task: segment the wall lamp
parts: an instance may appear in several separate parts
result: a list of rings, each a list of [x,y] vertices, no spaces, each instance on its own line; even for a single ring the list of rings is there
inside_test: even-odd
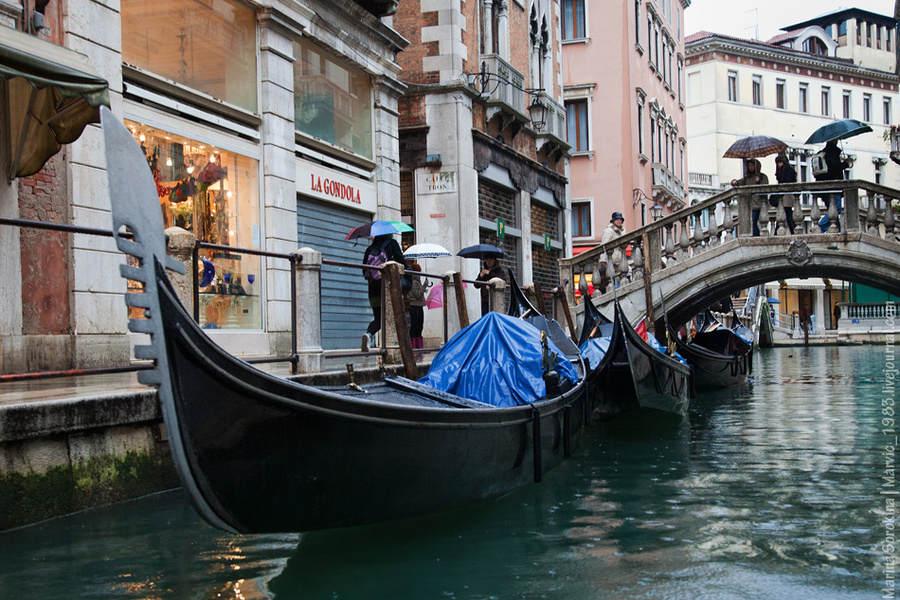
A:
[[[547,106],[539,99],[544,92],[544,88],[524,88],[511,81],[507,78],[497,73],[490,73],[484,65],[479,73],[469,74],[469,82],[478,92],[481,97],[489,97],[498,89],[501,84],[505,84],[529,95],[530,103],[527,108],[532,126],[536,131],[540,131],[545,127],[548,110]]]

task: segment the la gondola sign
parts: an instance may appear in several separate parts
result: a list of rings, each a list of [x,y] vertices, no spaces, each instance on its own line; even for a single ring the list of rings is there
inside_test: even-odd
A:
[[[298,161],[296,169],[297,177],[297,190],[300,194],[333,203],[372,213],[377,210],[377,201],[376,186],[370,181],[360,178],[356,178],[333,169]]]

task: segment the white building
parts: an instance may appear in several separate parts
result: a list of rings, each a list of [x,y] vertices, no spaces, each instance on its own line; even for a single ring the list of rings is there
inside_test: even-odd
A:
[[[787,143],[787,154],[801,181],[813,181],[809,158],[824,146],[804,143],[816,129],[836,119],[852,118],[869,124],[873,131],[840,141],[843,152],[854,161],[848,178],[868,180],[895,188],[900,187],[900,166],[889,159],[890,145],[885,132],[900,122],[897,69],[897,19],[858,9],[846,9],[782,28],[783,33],[766,42],[736,38],[707,32],[692,33],[686,40],[687,129],[690,199],[693,203],[728,188],[732,179],[742,177],[743,160],[722,157],[733,141],[751,135],[769,135]],[[835,328],[834,306],[849,299],[847,286],[842,282],[812,279],[796,286],[781,282],[770,293],[779,295],[787,319],[804,311],[813,316],[817,334]],[[762,170],[774,185],[774,155],[761,159]],[[802,205],[809,206],[811,198],[801,198]]]
[[[835,119],[852,118],[869,123],[874,132],[841,141],[842,150],[856,161],[849,177],[869,180],[892,187],[900,187],[900,167],[889,160],[890,145],[883,137],[889,126],[900,122],[897,78],[894,73],[896,45],[895,18],[851,8],[784,28],[788,31],[766,42],[741,39],[705,32],[694,33],[686,39],[687,117],[690,197],[693,201],[718,192],[742,174],[742,161],[722,157],[734,140],[751,135],[771,135],[787,143],[789,156],[801,181],[813,180],[808,161],[823,146],[804,144],[813,130]],[[762,160],[763,170],[774,181],[773,157]]]

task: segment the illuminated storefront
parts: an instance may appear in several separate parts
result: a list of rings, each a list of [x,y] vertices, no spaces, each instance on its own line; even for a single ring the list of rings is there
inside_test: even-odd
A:
[[[226,246],[260,249],[260,216],[258,174],[258,161],[194,140],[125,120],[145,155],[152,170],[166,227],[178,226],[191,232],[201,241]],[[200,322],[203,327],[213,329],[261,329],[261,259],[256,256],[219,250],[201,249],[199,266]]]

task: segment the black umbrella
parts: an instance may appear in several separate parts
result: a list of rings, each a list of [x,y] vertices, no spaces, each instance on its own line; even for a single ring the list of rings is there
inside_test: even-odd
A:
[[[478,244],[461,249],[456,255],[465,258],[476,258],[480,259],[491,258],[501,258],[506,256],[505,252],[501,249],[495,246],[488,244]]]
[[[807,144],[815,144],[852,137],[867,132],[871,132],[872,128],[866,123],[853,119],[842,119],[834,121],[815,130],[806,141]]]

